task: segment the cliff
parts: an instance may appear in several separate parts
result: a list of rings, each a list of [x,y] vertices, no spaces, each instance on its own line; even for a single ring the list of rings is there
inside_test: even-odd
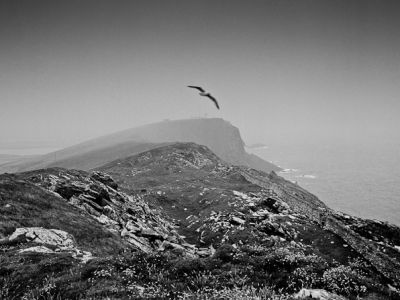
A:
[[[182,120],[161,122],[126,130],[84,142],[74,146],[41,156],[0,165],[0,173],[11,172],[19,172],[43,168],[54,167],[72,168],[86,170],[98,167],[116,159],[139,153],[168,143],[179,142],[193,142],[207,146],[220,157],[227,162],[237,165],[243,165],[267,172],[279,170],[278,167],[252,154],[246,153],[239,130],[228,122],[221,119],[188,119]]]

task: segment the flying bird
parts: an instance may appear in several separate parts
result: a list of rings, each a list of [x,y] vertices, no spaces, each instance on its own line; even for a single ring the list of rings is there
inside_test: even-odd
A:
[[[205,91],[202,87],[196,86],[188,86],[188,87],[196,89],[200,91],[199,95],[207,97],[213,101],[218,110],[219,109],[220,109],[219,105],[216,99],[209,93]]]

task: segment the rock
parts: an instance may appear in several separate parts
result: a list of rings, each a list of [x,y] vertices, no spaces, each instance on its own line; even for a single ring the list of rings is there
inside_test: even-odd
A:
[[[129,231],[133,233],[136,233],[141,231],[141,229],[135,224],[130,220],[125,224],[125,228]]]
[[[89,195],[80,195],[79,197],[94,209],[99,212],[102,213],[103,211],[103,207],[99,205],[95,202],[95,198]]]
[[[164,241],[163,244],[164,248],[167,249],[175,249],[185,251],[185,248],[181,245],[175,243]]]
[[[241,218],[234,216],[232,216],[230,222],[233,224],[237,225],[241,225],[245,223],[245,220],[241,219]]]
[[[127,241],[131,244],[133,245],[140,250],[146,253],[150,253],[153,252],[153,249],[147,240],[147,239],[133,235],[128,232],[127,237],[128,235]]]
[[[285,234],[284,230],[282,229],[278,223],[272,222],[268,220],[265,220],[260,223],[259,228],[261,231],[267,234],[271,235],[284,236]]]
[[[41,253],[45,253],[49,254],[54,253],[56,252],[44,246],[33,246],[35,247],[31,247],[19,250],[18,253],[32,252]]]
[[[244,200],[248,199],[248,196],[244,193],[237,191],[234,190],[232,191],[235,196],[239,197]]]
[[[73,196],[69,199],[68,203],[69,203],[74,206],[76,206],[81,205],[82,201],[83,200],[78,197]]]
[[[73,248],[75,243],[74,242],[73,236],[66,232],[61,230],[53,229],[47,229],[40,227],[26,227],[21,228],[17,228],[13,234],[8,238],[11,241],[18,238],[25,236],[29,242],[33,242],[41,244],[45,244],[52,245],[60,247]]]
[[[345,300],[347,299],[343,297],[332,293],[330,293],[322,289],[307,289],[303,288],[296,294],[294,296],[295,299],[309,298],[323,300]]]
[[[44,244],[38,246],[34,246],[19,250],[19,253],[32,252],[49,254],[53,254],[68,253],[74,258],[79,260],[84,263],[93,258],[92,254],[90,252],[81,250],[76,247],[74,239],[72,235],[64,231],[55,229],[47,229],[40,227],[28,227],[24,228],[17,228],[12,235],[8,237],[9,242],[16,239],[21,240],[25,238],[25,242],[29,243],[33,243]],[[55,247],[54,251],[45,245],[50,245]]]
[[[140,231],[141,236],[153,239],[162,239],[162,240],[166,239],[167,235],[160,233],[159,233],[154,230],[147,228],[145,228]]]
[[[98,211],[92,207],[92,206],[87,203],[82,203],[81,207],[87,212],[91,215],[96,218],[96,217],[100,217],[101,216],[101,212]]]
[[[212,246],[212,245],[208,248],[199,248],[197,252],[197,255],[200,257],[207,257],[211,256],[215,254],[215,250]]]
[[[52,175],[35,180],[35,184],[39,184],[44,181],[46,182],[45,188],[52,190],[52,186],[72,205],[84,210],[94,218],[111,230],[116,230],[126,239],[131,239],[131,243],[148,251],[148,247],[154,247],[153,242],[157,240],[163,241],[167,238],[174,242],[178,243],[182,240],[176,231],[172,232],[171,227],[168,222],[156,216],[155,212],[149,208],[140,195],[131,196],[124,193],[116,191],[111,176],[100,172],[95,172],[85,178],[81,173],[77,173],[68,171],[68,177],[66,173],[58,173],[58,176]]]
[[[60,195],[62,197],[68,200],[73,196],[78,196],[86,191],[86,187],[81,185],[72,183],[60,182],[55,186],[54,191]]]
[[[102,187],[98,185],[94,184],[92,184],[87,192],[87,194],[88,194],[94,198],[93,201],[100,206],[103,207],[107,205],[108,205],[108,201],[110,200],[110,196],[108,192]]]
[[[105,215],[103,214],[102,214],[98,217],[95,218],[101,223],[101,224],[110,226],[115,227],[113,226],[118,226],[119,223],[118,222],[111,219]]]
[[[100,182],[107,186],[108,186],[114,189],[115,190],[117,190],[118,186],[118,184],[113,180],[111,176],[105,173],[94,171],[91,176],[91,178]]]
[[[108,205],[103,208],[103,214],[110,218],[111,219],[115,220],[115,222],[118,218],[116,211],[110,206]]]
[[[126,209],[126,213],[129,214],[133,216],[143,213],[143,209],[141,207],[137,206],[133,207],[129,207]]]
[[[258,206],[265,208],[269,210],[274,213],[279,213],[286,212],[290,209],[288,205],[286,203],[279,199],[274,197],[266,197],[268,198],[264,198],[259,202]]]
[[[90,260],[94,258],[91,252],[79,250],[80,249],[76,249],[76,251],[72,253],[72,257],[81,261],[82,263],[86,263]]]

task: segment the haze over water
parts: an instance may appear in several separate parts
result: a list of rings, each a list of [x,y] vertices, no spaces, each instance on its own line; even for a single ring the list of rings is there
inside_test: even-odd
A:
[[[324,139],[319,141],[305,141],[301,143],[292,140],[282,141],[275,141],[266,149],[260,149],[251,151],[264,158],[268,159],[286,169],[291,169],[279,174],[290,180],[299,182],[298,184],[316,195],[330,207],[334,209],[354,215],[372,219],[376,219],[400,225],[400,139],[374,140],[348,140],[338,139],[332,140]]]

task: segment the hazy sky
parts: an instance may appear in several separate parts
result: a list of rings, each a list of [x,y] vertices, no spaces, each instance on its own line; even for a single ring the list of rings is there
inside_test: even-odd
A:
[[[180,1],[163,0],[157,1],[81,1],[0,0],[0,148],[16,146],[66,146],[89,138],[148,123],[169,119],[211,116],[222,117],[239,127],[247,142],[266,142],[270,139],[287,138],[315,139],[320,136],[353,138],[358,137],[377,139],[387,136],[399,136],[400,121],[400,8],[399,1],[301,0],[250,1],[246,0]],[[203,85],[217,97],[221,107],[220,111],[194,91],[185,86],[189,84]]]

